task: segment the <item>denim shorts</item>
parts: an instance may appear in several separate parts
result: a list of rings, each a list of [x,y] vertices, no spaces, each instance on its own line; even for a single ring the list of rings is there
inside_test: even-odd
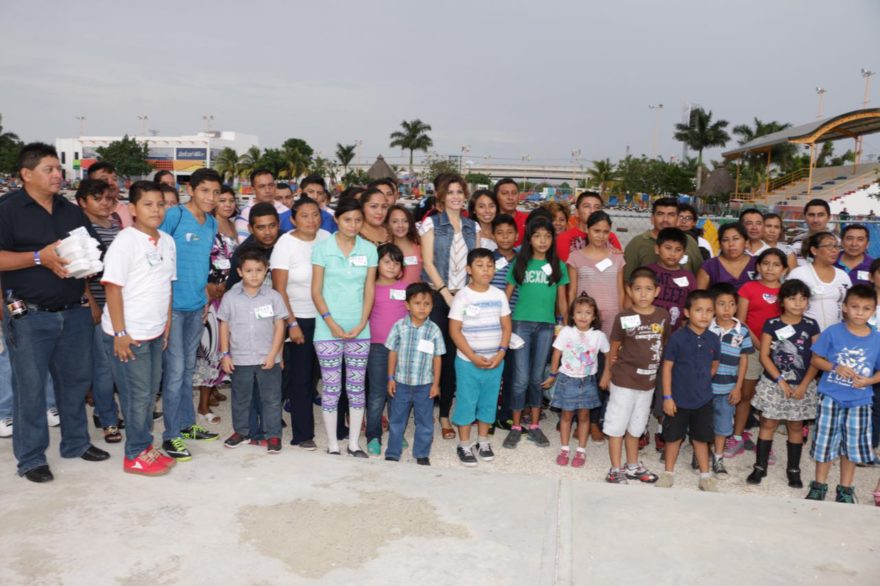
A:
[[[563,373],[559,373],[556,381],[554,395],[550,405],[565,411],[574,411],[580,409],[593,409],[601,406],[601,400],[599,396],[597,383],[593,375],[581,378],[569,377]]]
[[[733,434],[734,417],[736,406],[729,403],[729,394],[716,394],[713,398],[713,426],[715,435],[727,437]]]

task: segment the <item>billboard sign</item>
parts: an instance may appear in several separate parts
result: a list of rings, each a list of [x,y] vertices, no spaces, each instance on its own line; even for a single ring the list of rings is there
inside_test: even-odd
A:
[[[199,161],[204,161],[207,157],[207,148],[184,148],[178,147],[176,150],[176,160]]]

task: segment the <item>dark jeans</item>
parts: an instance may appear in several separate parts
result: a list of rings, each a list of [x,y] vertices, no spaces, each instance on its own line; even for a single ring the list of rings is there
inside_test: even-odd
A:
[[[85,399],[91,380],[92,352],[94,329],[90,310],[84,306],[58,312],[44,312],[31,309],[24,317],[12,320],[4,310],[6,343],[9,348],[12,374],[14,431],[13,438],[13,449],[20,475],[46,463],[45,451],[49,444],[45,387],[47,375],[51,373],[55,386],[55,398],[61,421],[61,435],[60,452],[62,457],[73,458],[81,456],[90,446],[85,405]]]
[[[413,386],[397,383],[395,396],[390,401],[391,412],[388,444],[384,456],[399,460],[402,452],[402,443],[411,408],[414,412],[414,420],[415,426],[413,452],[414,458],[429,457],[433,438],[433,400],[429,398],[431,384]]]
[[[382,344],[374,342],[371,346],[368,361],[368,378],[366,424],[366,436],[368,442],[373,439],[382,440],[382,416],[388,399],[387,388],[387,373],[389,350]]]
[[[246,437],[251,435],[250,421],[251,403],[255,400],[254,395],[255,385],[259,385],[260,412],[263,428],[267,437],[272,438],[281,438],[281,368],[277,363],[273,368],[266,370],[260,365],[236,365],[231,377],[232,411],[233,427],[234,431]]]
[[[95,412],[102,426],[116,426],[118,423],[116,403],[114,399],[114,382],[111,364],[111,360],[116,360],[113,356],[113,347],[111,343],[108,351],[104,339],[107,335],[102,332],[101,324],[96,324],[94,328],[92,366],[92,382],[91,386]]]
[[[293,435],[292,444],[295,445],[314,438],[314,407],[313,398],[315,394],[315,376],[316,355],[314,345],[315,318],[298,318],[297,321],[304,334],[305,340],[304,344],[285,343],[284,348],[285,369],[287,382],[285,393],[290,402],[290,416]]]
[[[153,410],[162,372],[163,336],[147,341],[140,342],[139,346],[131,345],[131,350],[135,358],[124,363],[114,356],[113,351],[114,337],[103,333],[103,349],[110,356],[109,363],[113,379],[118,389],[124,417],[126,423],[125,432],[125,458],[134,459],[152,443]]]
[[[515,359],[514,356],[517,351],[509,349],[505,356],[502,376],[499,408],[497,420],[503,422],[512,419],[513,413],[511,405],[513,389],[514,363]]]
[[[439,417],[448,419],[455,394],[455,367],[456,347],[449,334],[448,320],[449,308],[441,294],[434,292],[433,297],[433,307],[429,318],[439,327],[443,336],[447,352],[442,356],[441,363],[440,397],[439,404]]]

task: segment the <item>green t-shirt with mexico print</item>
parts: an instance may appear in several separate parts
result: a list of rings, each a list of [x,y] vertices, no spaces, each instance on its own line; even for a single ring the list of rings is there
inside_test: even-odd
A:
[[[312,250],[312,264],[320,266],[324,269],[322,293],[330,313],[344,331],[348,331],[358,324],[362,316],[365,287],[368,271],[374,271],[378,263],[377,248],[369,242],[358,236],[352,250],[348,256],[344,255],[338,245],[336,236],[334,236],[317,243]],[[323,319],[316,319],[314,340],[330,340],[335,339]],[[370,339],[370,331],[368,323],[357,339]]]
[[[518,290],[518,300],[512,316],[512,320],[555,324],[556,304],[558,287],[568,285],[569,281],[568,271],[566,265],[558,261],[562,276],[559,282],[549,285],[551,272],[551,265],[545,260],[529,259],[522,284],[517,283],[514,276],[516,263],[511,263],[507,276],[507,283],[515,286]]]

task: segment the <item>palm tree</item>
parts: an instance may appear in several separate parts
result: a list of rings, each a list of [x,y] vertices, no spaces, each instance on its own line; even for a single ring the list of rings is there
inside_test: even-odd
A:
[[[238,176],[239,166],[239,157],[235,150],[229,147],[225,147],[213,161],[215,170],[220,174],[224,181],[232,181]]]
[[[239,157],[238,164],[238,171],[241,176],[247,177],[252,172],[258,168],[260,158],[262,154],[260,148],[256,146],[252,146],[243,154]]]
[[[691,111],[690,120],[688,124],[679,123],[675,125],[676,131],[673,138],[684,143],[690,148],[698,152],[698,171],[696,177],[696,189],[700,188],[702,176],[702,161],[703,149],[711,147],[723,147],[731,138],[724,129],[728,126],[728,121],[722,120],[712,121],[712,111],[707,112],[701,108],[696,108]]]
[[[343,175],[348,174],[348,166],[355,157],[357,145],[356,144],[348,145],[343,145],[337,142],[336,149],[336,157],[341,165],[343,166]]]
[[[602,160],[593,161],[592,167],[588,169],[587,174],[591,183],[599,186],[600,194],[604,197],[606,189],[609,183],[615,181],[617,177],[617,170],[609,158]]]
[[[419,118],[411,121],[402,121],[401,126],[402,130],[391,133],[390,138],[390,147],[398,147],[404,150],[409,150],[409,167],[410,177],[413,173],[413,152],[417,150],[426,151],[433,146],[433,142],[427,132],[432,130],[431,126],[422,122]]]
[[[757,138],[787,129],[792,125],[788,123],[780,123],[776,121],[764,122],[754,117],[754,128],[746,124],[737,125],[732,129],[732,133],[739,136],[738,144],[743,145]],[[788,168],[791,160],[797,155],[797,146],[791,143],[784,143],[771,148],[771,161],[777,164],[783,170]],[[766,161],[766,153],[755,156],[746,156],[748,164],[758,164]]]

